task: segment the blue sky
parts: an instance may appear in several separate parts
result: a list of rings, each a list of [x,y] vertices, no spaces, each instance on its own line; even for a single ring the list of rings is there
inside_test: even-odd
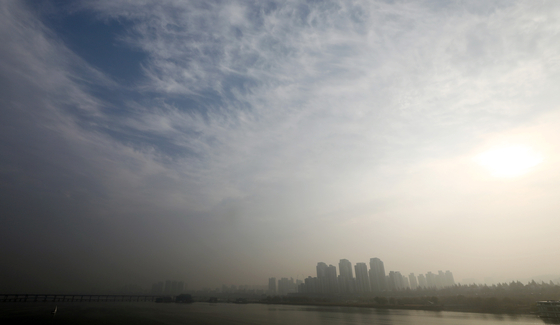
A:
[[[1,2],[0,21],[0,163],[2,224],[2,257],[10,267],[1,274],[33,288],[91,288],[135,282],[146,286],[163,278],[185,279],[193,288],[226,284],[265,284],[269,276],[302,278],[313,274],[318,261],[334,264],[344,257],[355,263],[378,257],[385,261],[387,270],[421,273],[449,269],[461,278],[520,279],[557,272],[549,247],[556,245],[558,172],[559,79],[558,5],[552,1],[321,1],[254,2],[250,1],[96,1]],[[496,158],[481,164],[481,154]],[[44,275],[29,270],[39,267]]]

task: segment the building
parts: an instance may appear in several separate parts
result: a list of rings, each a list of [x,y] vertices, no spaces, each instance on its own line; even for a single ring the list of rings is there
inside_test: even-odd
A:
[[[411,286],[410,285],[408,277],[404,276],[401,275],[402,280],[403,284],[403,288],[406,289],[410,289]]]
[[[427,287],[431,289],[437,288],[436,275],[431,272],[427,272],[426,277]]]
[[[350,293],[355,292],[355,284],[351,262],[346,259],[341,259],[339,262],[339,268],[340,272],[338,284],[340,292],[343,293]]]
[[[336,267],[333,265],[329,265],[327,269],[327,292],[333,294],[337,293],[339,292],[338,287],[338,283]]]
[[[327,276],[327,271],[328,267],[326,263],[322,262],[318,262],[316,269],[317,271],[317,276],[319,283],[319,289],[317,293],[327,293],[328,291]]]
[[[164,294],[171,294],[171,285],[172,281],[171,280],[167,280],[165,281]]]
[[[418,277],[418,283],[419,287],[423,288],[427,288],[428,286],[427,281],[424,275],[423,274],[419,274]]]
[[[446,286],[454,286],[455,284],[454,278],[452,272],[451,273],[448,269],[445,273],[445,277],[446,281],[445,280]]]
[[[274,295],[277,293],[276,278],[274,277],[270,278],[269,277],[268,290],[268,294],[270,295]]]
[[[396,271],[390,271],[388,276],[387,278],[388,290],[392,290],[395,291],[400,290],[404,290],[409,287],[408,279],[401,274],[400,272]]]
[[[293,293],[297,292],[297,286],[294,282],[294,278],[287,279],[289,278],[281,278],[278,282],[278,294],[282,296],[286,295],[289,293]]]
[[[416,290],[418,288],[418,284],[416,276],[415,277],[414,273],[410,273],[408,277],[409,279],[410,287],[412,290]]]
[[[309,276],[304,280],[304,285],[302,288],[304,293],[320,293],[321,291],[320,283],[318,278]]]
[[[368,273],[367,267],[366,263],[358,263],[355,265],[356,283],[356,291],[359,292],[370,292],[371,290]]]
[[[369,274],[371,290],[374,292],[378,292],[387,290],[387,285],[385,271],[383,262],[378,258],[370,258],[370,267]]]
[[[396,274],[394,271],[390,271],[387,277],[387,280],[388,290],[394,291],[398,289],[398,282],[396,278]]]

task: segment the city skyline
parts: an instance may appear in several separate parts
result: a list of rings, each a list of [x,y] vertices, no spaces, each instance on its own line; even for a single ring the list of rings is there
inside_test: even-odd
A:
[[[285,295],[289,293],[312,294],[353,294],[360,294],[375,293],[380,294],[384,292],[410,289],[414,290],[420,287],[426,289],[442,289],[456,284],[452,272],[448,270],[444,272],[440,270],[436,275],[429,271],[424,275],[420,273],[417,279],[413,272],[404,277],[399,271],[390,271],[386,274],[383,261],[378,258],[371,258],[369,272],[365,263],[359,262],[354,265],[357,277],[353,277],[352,264],[348,259],[340,259],[338,277],[336,267],[319,261],[316,267],[316,276],[309,276],[302,280],[298,279],[294,282],[293,278],[283,278],[277,282],[275,277],[269,278],[268,290],[269,294]]]

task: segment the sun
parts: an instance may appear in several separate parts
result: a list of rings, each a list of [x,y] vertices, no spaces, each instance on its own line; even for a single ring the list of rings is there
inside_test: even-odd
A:
[[[488,169],[493,176],[510,178],[520,176],[524,174],[534,167],[541,163],[543,160],[542,156],[534,151],[530,147],[522,146],[508,146],[491,149],[476,156],[474,159],[478,164]]]

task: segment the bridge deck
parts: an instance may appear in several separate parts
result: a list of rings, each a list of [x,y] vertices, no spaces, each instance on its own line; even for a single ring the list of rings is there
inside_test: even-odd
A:
[[[153,302],[158,298],[162,298],[165,296],[157,295],[93,295],[71,294],[0,294],[0,302]]]

